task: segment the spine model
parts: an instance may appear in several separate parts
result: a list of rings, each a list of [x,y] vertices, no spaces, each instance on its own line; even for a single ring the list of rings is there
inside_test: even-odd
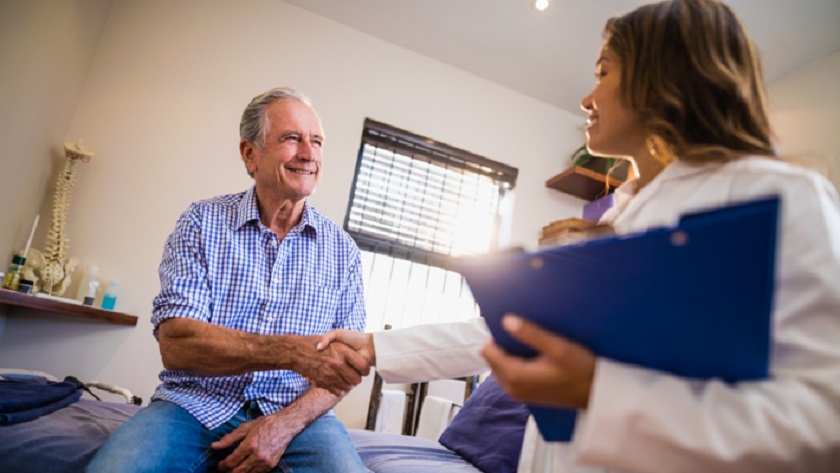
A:
[[[70,204],[73,191],[76,185],[76,174],[79,163],[87,163],[94,154],[82,148],[80,143],[65,143],[64,147],[66,159],[64,167],[57,180],[53,204],[53,211],[50,229],[47,235],[45,249],[43,253],[44,261],[41,270],[41,288],[50,294],[61,295],[65,292],[77,263],[74,259],[68,262],[67,255],[69,248],[69,241],[65,228]]]

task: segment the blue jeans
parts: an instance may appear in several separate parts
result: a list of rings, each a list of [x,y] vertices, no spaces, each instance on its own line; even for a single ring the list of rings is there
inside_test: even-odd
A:
[[[182,473],[215,472],[217,465],[234,450],[217,451],[210,448],[210,444],[236,429],[239,425],[259,417],[261,413],[255,403],[247,403],[233,418],[214,430],[208,430],[186,410],[170,402],[158,400],[141,410],[116,431],[102,446],[87,468],[88,473],[146,472],[151,473],[173,472]],[[300,473],[367,472],[343,424],[332,415],[326,415],[314,421],[291,441],[273,473]]]

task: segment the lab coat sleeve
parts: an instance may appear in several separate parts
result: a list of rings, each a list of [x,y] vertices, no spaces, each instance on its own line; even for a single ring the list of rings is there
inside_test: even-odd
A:
[[[419,382],[478,374],[489,369],[486,362],[480,355],[480,350],[491,337],[483,318],[476,318],[469,321],[423,325],[400,329],[377,332],[373,335],[376,354],[376,369],[384,381],[391,383],[406,383]]]
[[[579,419],[574,439],[579,464],[648,472],[707,472],[716,471],[779,472],[840,472],[840,213],[836,191],[826,180],[800,175],[782,177],[767,173],[735,181],[729,190],[732,202],[774,193],[782,195],[782,215],[780,219],[770,379],[731,385],[717,380],[692,380],[599,358],[588,409]]]

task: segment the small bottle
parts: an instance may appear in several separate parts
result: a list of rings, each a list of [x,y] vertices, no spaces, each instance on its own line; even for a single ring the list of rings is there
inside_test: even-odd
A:
[[[17,290],[18,292],[26,294],[31,294],[35,283],[31,280],[20,278]]]
[[[9,267],[5,276],[3,286],[4,289],[17,290],[20,278],[20,272],[26,260],[25,258],[19,255],[15,255],[12,259],[12,262]]]
[[[112,279],[103,297],[101,308],[108,310],[114,310],[118,293],[119,287],[119,283],[117,279]]]
[[[76,299],[83,302],[90,292],[90,283],[93,281],[97,282],[97,289],[98,287],[98,268],[95,264],[87,268],[83,275],[76,293]]]
[[[94,279],[87,283],[88,288],[82,301],[83,305],[92,306],[95,300],[99,284],[98,280]]]

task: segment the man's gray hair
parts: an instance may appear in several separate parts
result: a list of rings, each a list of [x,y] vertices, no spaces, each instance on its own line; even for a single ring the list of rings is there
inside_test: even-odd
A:
[[[270,119],[266,116],[265,111],[268,105],[276,101],[285,100],[292,100],[302,102],[315,112],[317,118],[320,124],[320,118],[312,106],[310,99],[303,93],[295,89],[287,87],[276,87],[252,99],[242,114],[240,125],[240,138],[253,143],[261,149],[264,145],[267,131],[270,126]]]

